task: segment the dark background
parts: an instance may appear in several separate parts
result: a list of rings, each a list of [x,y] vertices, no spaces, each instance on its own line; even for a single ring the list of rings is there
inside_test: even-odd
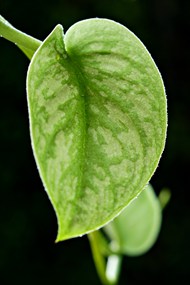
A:
[[[168,101],[169,119],[168,137],[166,147],[157,171],[151,181],[158,194],[163,186],[170,187],[172,194],[171,201],[165,210],[163,224],[159,238],[154,247],[144,256],[132,258],[124,258],[120,284],[135,285],[141,282],[148,285],[165,284],[186,284],[190,277],[189,250],[190,230],[190,209],[189,180],[190,146],[189,81],[190,47],[189,41],[190,18],[190,1],[170,0],[83,0],[26,1],[22,0],[0,0],[0,13],[17,28],[42,40],[48,35],[57,23],[61,23],[66,31],[71,25],[80,20],[92,17],[104,17],[118,21],[133,31],[143,42],[152,55],[163,77],[165,84]],[[87,237],[79,238],[55,244],[57,225],[55,214],[41,183],[35,164],[30,144],[25,84],[26,73],[29,61],[15,46],[4,39],[0,39],[0,284],[7,285],[62,284],[66,285],[83,284],[100,284],[93,263]]]

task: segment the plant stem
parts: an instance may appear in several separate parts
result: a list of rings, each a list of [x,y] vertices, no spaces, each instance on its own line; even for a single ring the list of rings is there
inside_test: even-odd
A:
[[[14,43],[19,46],[20,50],[21,49],[30,59],[34,53],[40,45],[41,43],[42,42],[20,31],[15,28],[7,21],[0,15],[0,36],[1,36],[10,41]]]
[[[121,257],[117,255],[113,255],[111,254],[108,258],[108,263],[106,267],[106,261],[101,251],[101,238],[100,233],[99,231],[95,231],[88,234],[88,236],[89,240],[95,265],[100,279],[103,285],[116,285],[117,283],[121,265]]]
[[[105,272],[106,266],[104,258],[101,253],[99,249],[98,243],[97,240],[97,232],[93,232],[89,234],[88,235],[88,236],[91,248],[94,261],[97,271],[98,274],[102,283],[102,284],[106,285],[110,285],[110,284],[106,277]]]

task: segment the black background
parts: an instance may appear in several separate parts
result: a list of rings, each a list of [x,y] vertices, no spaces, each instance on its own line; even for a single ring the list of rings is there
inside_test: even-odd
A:
[[[189,254],[190,227],[189,190],[190,135],[190,120],[189,107],[190,99],[189,82],[190,46],[189,42],[190,14],[190,1],[170,0],[89,0],[47,1],[0,0],[0,13],[17,28],[42,40],[48,35],[57,23],[61,23],[66,31],[71,25],[80,20],[93,17],[104,17],[117,21],[131,29],[143,42],[152,55],[162,75],[165,84],[168,101],[169,122],[167,144],[159,166],[151,181],[158,194],[163,186],[171,188],[172,198],[164,213],[163,226],[158,240],[152,249],[145,255],[133,258],[125,257],[121,275],[120,284],[135,285],[141,282],[148,285],[157,284],[185,284],[190,276]],[[69,284],[100,284],[93,263],[87,237],[83,237],[55,244],[57,225],[55,214],[41,183],[35,164],[30,144],[25,81],[29,61],[15,46],[4,39],[0,39],[0,285]]]

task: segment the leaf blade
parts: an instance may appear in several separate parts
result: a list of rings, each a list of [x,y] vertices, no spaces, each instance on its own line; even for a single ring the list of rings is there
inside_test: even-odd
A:
[[[56,107],[47,104],[48,112],[52,112],[52,116],[57,116],[59,123],[58,132],[61,132],[58,150],[54,158],[50,161],[47,155],[52,146],[55,137],[53,133],[56,123],[53,119],[48,121],[48,128],[53,130],[48,140],[48,129],[45,133],[47,146],[45,151],[46,159],[41,158],[42,146],[34,146],[35,157],[48,194],[57,213],[59,225],[58,240],[62,240],[80,235],[96,229],[102,226],[117,215],[144,187],[153,173],[157,165],[164,147],[166,131],[166,106],[164,88],[160,75],[148,52],[136,37],[124,27],[112,21],[93,19],[77,23],[69,29],[64,38],[64,43],[62,33],[53,32],[44,42],[33,58],[28,73],[28,88],[29,106],[31,110],[33,96],[38,101],[42,102],[46,96],[44,89],[51,90],[55,85],[59,92],[54,94],[60,105],[65,96],[71,99],[70,103],[65,111],[66,115],[65,126],[62,112],[58,113]],[[33,145],[37,142],[37,134],[33,131],[43,115],[34,108],[30,112],[30,117]],[[39,78],[43,78],[45,87],[41,91],[38,85],[32,86],[31,82],[37,82]],[[64,127],[74,139],[69,141],[72,146],[68,154],[68,135]],[[54,73],[60,74],[55,81],[51,79]],[[45,118],[41,122],[41,129],[45,130]],[[76,92],[75,100],[72,96],[72,87]],[[39,116],[37,120],[31,119],[37,112]],[[68,123],[75,116],[74,125]],[[148,81],[150,70],[152,79]],[[67,163],[69,164],[68,169],[63,168]],[[135,96],[135,92],[139,94],[144,96]],[[65,81],[61,78],[71,78]],[[53,63],[49,69],[49,62]],[[47,182],[51,175],[51,182]],[[61,64],[57,65],[58,60]],[[34,96],[33,93],[39,94]]]

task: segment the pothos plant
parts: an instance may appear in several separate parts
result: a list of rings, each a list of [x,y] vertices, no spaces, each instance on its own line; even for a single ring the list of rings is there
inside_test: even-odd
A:
[[[38,170],[45,189],[56,212],[58,223],[58,233],[56,242],[88,234],[94,259],[102,284],[116,284],[118,280],[122,255],[136,256],[144,253],[153,245],[158,235],[161,223],[161,214],[163,205],[167,202],[168,192],[162,191],[159,200],[151,187],[148,183],[158,165],[165,144],[167,124],[166,96],[162,79],[156,65],[145,47],[137,37],[123,25],[107,19],[89,19],[75,23],[64,35],[62,25],[57,25],[47,38],[42,42],[16,29],[0,15],[0,35],[16,44],[27,56],[30,60],[27,76],[27,96],[32,147]]]

